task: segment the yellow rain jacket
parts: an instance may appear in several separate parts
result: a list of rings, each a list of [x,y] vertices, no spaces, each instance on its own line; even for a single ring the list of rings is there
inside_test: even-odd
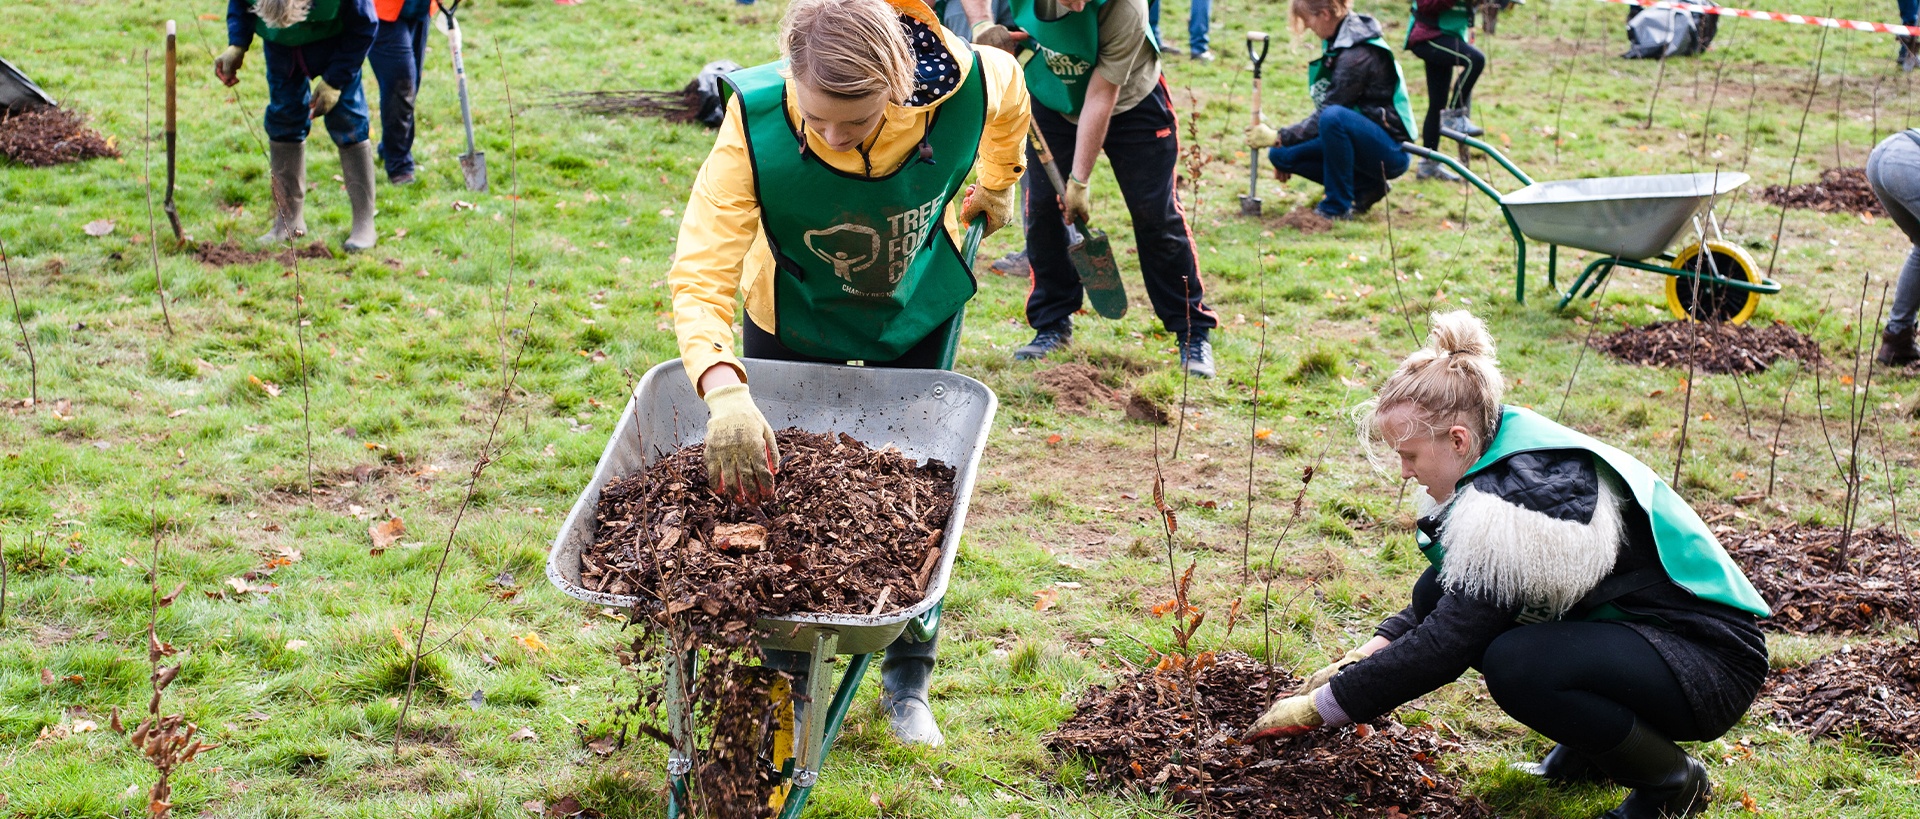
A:
[[[744,293],[747,316],[762,329],[776,331],[772,281],[773,259],[764,233],[738,98],[733,97],[711,153],[697,175],[681,223],[674,263],[667,276],[673,297],[675,329],[685,370],[698,389],[698,378],[715,364],[726,363],[742,373],[733,330],[737,299]],[[975,163],[978,182],[985,188],[1002,191],[1015,183],[1024,171],[1024,141],[1030,117],[1028,94],[1016,59],[997,48],[981,47],[979,66],[988,91],[986,123]],[[873,168],[896,168],[919,144],[927,111],[946,101],[946,96],[929,107],[887,106],[883,124],[867,142]],[[889,0],[900,12],[931,25],[957,59],[963,83],[974,66],[969,43],[943,27],[920,0]],[[866,166],[858,150],[835,152],[809,129],[806,133],[809,153],[839,170],[860,175]],[[958,245],[965,234],[957,216],[963,197],[955,197],[944,216],[945,227]],[[789,79],[787,113],[790,121],[800,121]],[[808,207],[803,191],[791,201],[771,203],[775,206]]]

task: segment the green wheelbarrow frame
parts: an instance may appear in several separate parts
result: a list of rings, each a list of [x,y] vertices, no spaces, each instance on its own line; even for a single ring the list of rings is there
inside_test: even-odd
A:
[[[1562,295],[1555,309],[1564,309],[1573,299],[1590,297],[1616,267],[1626,267],[1683,279],[1697,280],[1721,287],[1764,295],[1779,294],[1782,285],[1768,278],[1753,282],[1716,275],[1713,270],[1695,271],[1612,255],[1602,256],[1587,264],[1568,290],[1560,293],[1557,282],[1557,259],[1559,244],[1548,242],[1548,288]],[[1526,299],[1527,237],[1502,194],[1484,179],[1455,158],[1413,143],[1401,143],[1407,153],[1444,164],[1495,202],[1499,207],[1515,243],[1515,300],[1523,305]],[[1464,158],[1468,147],[1478,150],[1490,158],[1524,186],[1533,186],[1536,182],[1496,149],[1482,141],[1450,129],[1443,129],[1440,134],[1463,145],[1461,153]],[[1660,252],[1650,258],[1671,262],[1676,258],[1672,253]]]

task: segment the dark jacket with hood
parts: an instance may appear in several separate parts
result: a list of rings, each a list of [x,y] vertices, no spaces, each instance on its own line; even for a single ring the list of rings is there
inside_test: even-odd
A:
[[[1342,22],[1330,45],[1331,77],[1324,93],[1318,96],[1314,113],[1301,121],[1279,131],[1279,145],[1288,146],[1308,141],[1318,136],[1320,109],[1330,105],[1340,105],[1351,109],[1383,127],[1396,142],[1411,141],[1410,130],[1395,111],[1394,98],[1400,87],[1400,77],[1391,51],[1384,47],[1368,47],[1365,41],[1380,36],[1382,29],[1372,16],[1351,12]]]

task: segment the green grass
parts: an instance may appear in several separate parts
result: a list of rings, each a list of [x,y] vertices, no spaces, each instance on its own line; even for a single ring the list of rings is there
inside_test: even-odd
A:
[[[8,2],[9,59],[118,142],[126,157],[46,170],[0,165],[0,231],[38,363],[41,408],[0,413],[0,538],[12,573],[0,643],[0,812],[19,817],[107,817],[135,810],[154,774],[117,735],[71,727],[146,708],[147,560],[160,537],[160,586],[188,585],[158,623],[185,668],[164,701],[222,746],[174,775],[180,816],[510,816],[569,795],[610,816],[659,814],[664,752],[642,740],[603,758],[585,749],[641,684],[617,663],[621,624],[543,582],[544,549],[597,459],[635,373],[675,355],[665,277],[686,192],[712,138],[698,127],[577,115],[548,104],[563,90],[681,86],[707,59],[768,60],[781,5],[699,0],[566,7],[530,0],[476,5],[465,13],[477,128],[496,189],[466,192],[455,157],[465,150],[442,40],[435,38],[420,104],[420,185],[379,189],[381,247],[358,258],[208,269],[164,241],[160,257],[175,333],[163,329],[146,230],[143,135],[143,52],[158,52],[162,19],[182,21],[180,211],[196,241],[248,240],[267,228],[261,56],[253,52],[236,95],[212,82],[208,56],[225,38],[209,4]],[[1623,271],[1600,302],[1554,313],[1536,246],[1525,306],[1513,303],[1513,244],[1485,196],[1406,177],[1375,215],[1304,237],[1276,220],[1319,196],[1308,182],[1262,183],[1266,218],[1239,218],[1248,94],[1239,32],[1283,29],[1281,5],[1228,0],[1215,6],[1216,65],[1167,60],[1192,155],[1186,196],[1219,329],[1220,379],[1186,382],[1143,298],[1124,321],[1082,318],[1066,360],[1094,365],[1108,382],[1187,410],[1177,459],[1170,428],[1156,436],[1171,501],[1181,514],[1175,561],[1199,560],[1194,597],[1212,616],[1195,640],[1214,648],[1230,601],[1247,600],[1230,647],[1260,652],[1259,615],[1272,609],[1277,661],[1306,669],[1342,652],[1402,602],[1420,561],[1409,545],[1411,504],[1353,450],[1348,413],[1413,345],[1427,310],[1470,306],[1495,328],[1513,397],[1614,443],[1670,474],[1685,400],[1684,372],[1631,367],[1582,350],[1588,334],[1666,318],[1660,276]],[[1088,791],[1079,762],[1050,758],[1038,739],[1070,714],[1080,693],[1171,640],[1147,609],[1169,596],[1168,565],[1150,501],[1156,435],[1108,408],[1066,416],[1007,353],[1024,341],[1024,282],[983,274],[957,365],[1003,397],[949,602],[935,705],[951,744],[939,751],[900,748],[889,739],[868,681],[814,800],[813,816],[1169,816],[1155,798]],[[1819,35],[1815,28],[1727,19],[1713,54],[1667,64],[1651,128],[1642,128],[1659,64],[1621,61],[1620,7],[1570,0],[1537,0],[1505,16],[1475,108],[1492,141],[1536,178],[1743,169],[1755,178],[1720,211],[1727,234],[1768,265],[1780,214],[1755,195],[1787,177]],[[1722,524],[1838,518],[1843,491],[1820,428],[1844,431],[1845,399],[1784,367],[1754,377],[1700,376],[1693,391],[1682,491]],[[1920,803],[1914,760],[1786,735],[1755,715],[1718,742],[1700,744],[1725,795],[1709,815],[1740,816],[1742,793],[1766,816],[1899,817]],[[1759,312],[1813,335],[1848,373],[1863,275],[1875,300],[1905,248],[1886,220],[1789,212],[1772,274],[1787,286]],[[1794,180],[1835,164],[1859,165],[1877,138],[1911,122],[1916,98],[1885,37],[1831,32]],[[1540,789],[1505,768],[1546,745],[1498,712],[1473,676],[1402,710],[1404,720],[1443,722],[1469,749],[1445,763],[1505,817],[1589,816],[1618,792]],[[1915,379],[1876,372],[1865,519],[1889,522],[1888,474],[1912,510]],[[514,355],[519,377],[442,582],[422,689],[399,757],[390,754],[410,647],[440,554]],[[337,248],[348,219],[332,150],[311,141],[312,235]],[[1305,113],[1299,70],[1315,46],[1282,38],[1269,61],[1265,105],[1275,123]],[[0,399],[28,396],[28,361],[6,309]],[[1106,170],[1095,173],[1095,217],[1128,249],[1127,215]],[[1782,392],[1792,383],[1773,501],[1741,505],[1733,499],[1765,488]],[[403,518],[408,532],[385,554],[370,555],[367,528],[386,514]],[[1304,466],[1325,454],[1297,525],[1278,543]],[[274,591],[239,595],[227,582],[297,548],[301,559],[248,582]],[[1840,640],[1775,640],[1780,662],[1811,660]],[[1251,493],[1253,589],[1240,583],[1241,522]],[[1402,37],[1403,6],[1367,0],[1395,43]],[[1082,583],[1039,613],[1032,592],[1059,581]],[[1861,1],[1834,8],[1840,17],[1884,19],[1888,9]],[[1033,806],[985,778],[1012,782],[1047,803]],[[505,571],[520,585],[509,600],[487,582]],[[305,339],[296,336],[295,287],[305,291]],[[1787,0],[1772,8],[1825,13],[1813,0]],[[317,491],[306,493],[309,419]],[[80,231],[97,218],[117,225],[100,239]],[[995,256],[1019,243],[1005,234],[987,243]],[[1563,280],[1590,254],[1566,252]],[[1474,162],[1502,190],[1513,180]]]

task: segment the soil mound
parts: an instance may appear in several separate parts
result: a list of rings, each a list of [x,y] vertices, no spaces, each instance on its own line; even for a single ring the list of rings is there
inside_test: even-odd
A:
[[[1769,203],[1785,208],[1811,209],[1825,213],[1837,212],[1866,213],[1876,216],[1885,216],[1885,211],[1872,191],[1863,167],[1841,167],[1823,170],[1820,181],[1790,186],[1780,185],[1766,186],[1760,196]]]
[[[1743,324],[1668,321],[1627,328],[1592,340],[1593,347],[1616,358],[1635,364],[1684,368],[1691,365],[1710,373],[1756,373],[1765,371],[1775,362],[1784,358],[1815,365],[1824,361],[1817,341],[1786,325],[1777,322],[1765,327]]]
[[[1128,396],[1125,405],[1125,414],[1127,418],[1160,426],[1165,426],[1171,423],[1171,416],[1168,409],[1143,393],[1135,392]]]
[[[1457,783],[1441,774],[1434,762],[1439,755],[1459,749],[1429,728],[1405,726],[1389,719],[1258,745],[1241,745],[1236,738],[1281,694],[1293,690],[1301,680],[1283,671],[1273,671],[1240,652],[1223,653],[1196,677],[1197,709],[1182,672],[1136,671],[1110,689],[1095,687],[1081,699],[1075,716],[1044,740],[1054,753],[1087,757],[1096,767],[1087,777],[1094,785],[1162,792],[1173,802],[1190,804],[1198,817],[1418,817],[1433,819],[1492,816],[1485,804],[1461,794]]]
[[[332,259],[332,253],[323,242],[315,241],[303,247],[278,250],[246,250],[237,241],[230,240],[217,244],[201,243],[195,251],[195,256],[200,262],[216,268],[237,265],[251,264],[278,258],[283,264],[290,264],[293,258],[310,259]]]
[[[1053,394],[1056,410],[1078,414],[1086,414],[1094,404],[1114,405],[1120,402],[1119,392],[1100,383],[1101,371],[1089,365],[1076,363],[1059,365],[1036,373],[1034,378]]]
[[[102,157],[119,157],[120,153],[111,141],[87,126],[80,115],[58,108],[44,108],[38,110],[0,119],[0,154],[13,161],[32,167],[44,167]]]
[[[1723,545],[1736,560],[1775,613],[1761,622],[1763,628],[1786,632],[1847,634],[1869,630],[1881,619],[1912,620],[1920,611],[1915,591],[1920,589],[1920,565],[1913,559],[1920,556],[1897,532],[1885,526],[1853,531],[1848,541],[1848,561],[1843,567],[1839,558],[1840,528],[1797,524],[1719,537]]]
[[[1332,222],[1328,219],[1310,208],[1298,208],[1287,213],[1278,220],[1279,224],[1283,226],[1293,228],[1304,234],[1316,234],[1326,232],[1332,228]]]
[[[1782,671],[1771,678],[1764,692],[1772,718],[1792,729],[1811,736],[1831,736],[1855,730],[1870,741],[1903,752],[1920,750],[1920,643],[1876,641],[1868,644],[1847,646],[1804,667]]]

